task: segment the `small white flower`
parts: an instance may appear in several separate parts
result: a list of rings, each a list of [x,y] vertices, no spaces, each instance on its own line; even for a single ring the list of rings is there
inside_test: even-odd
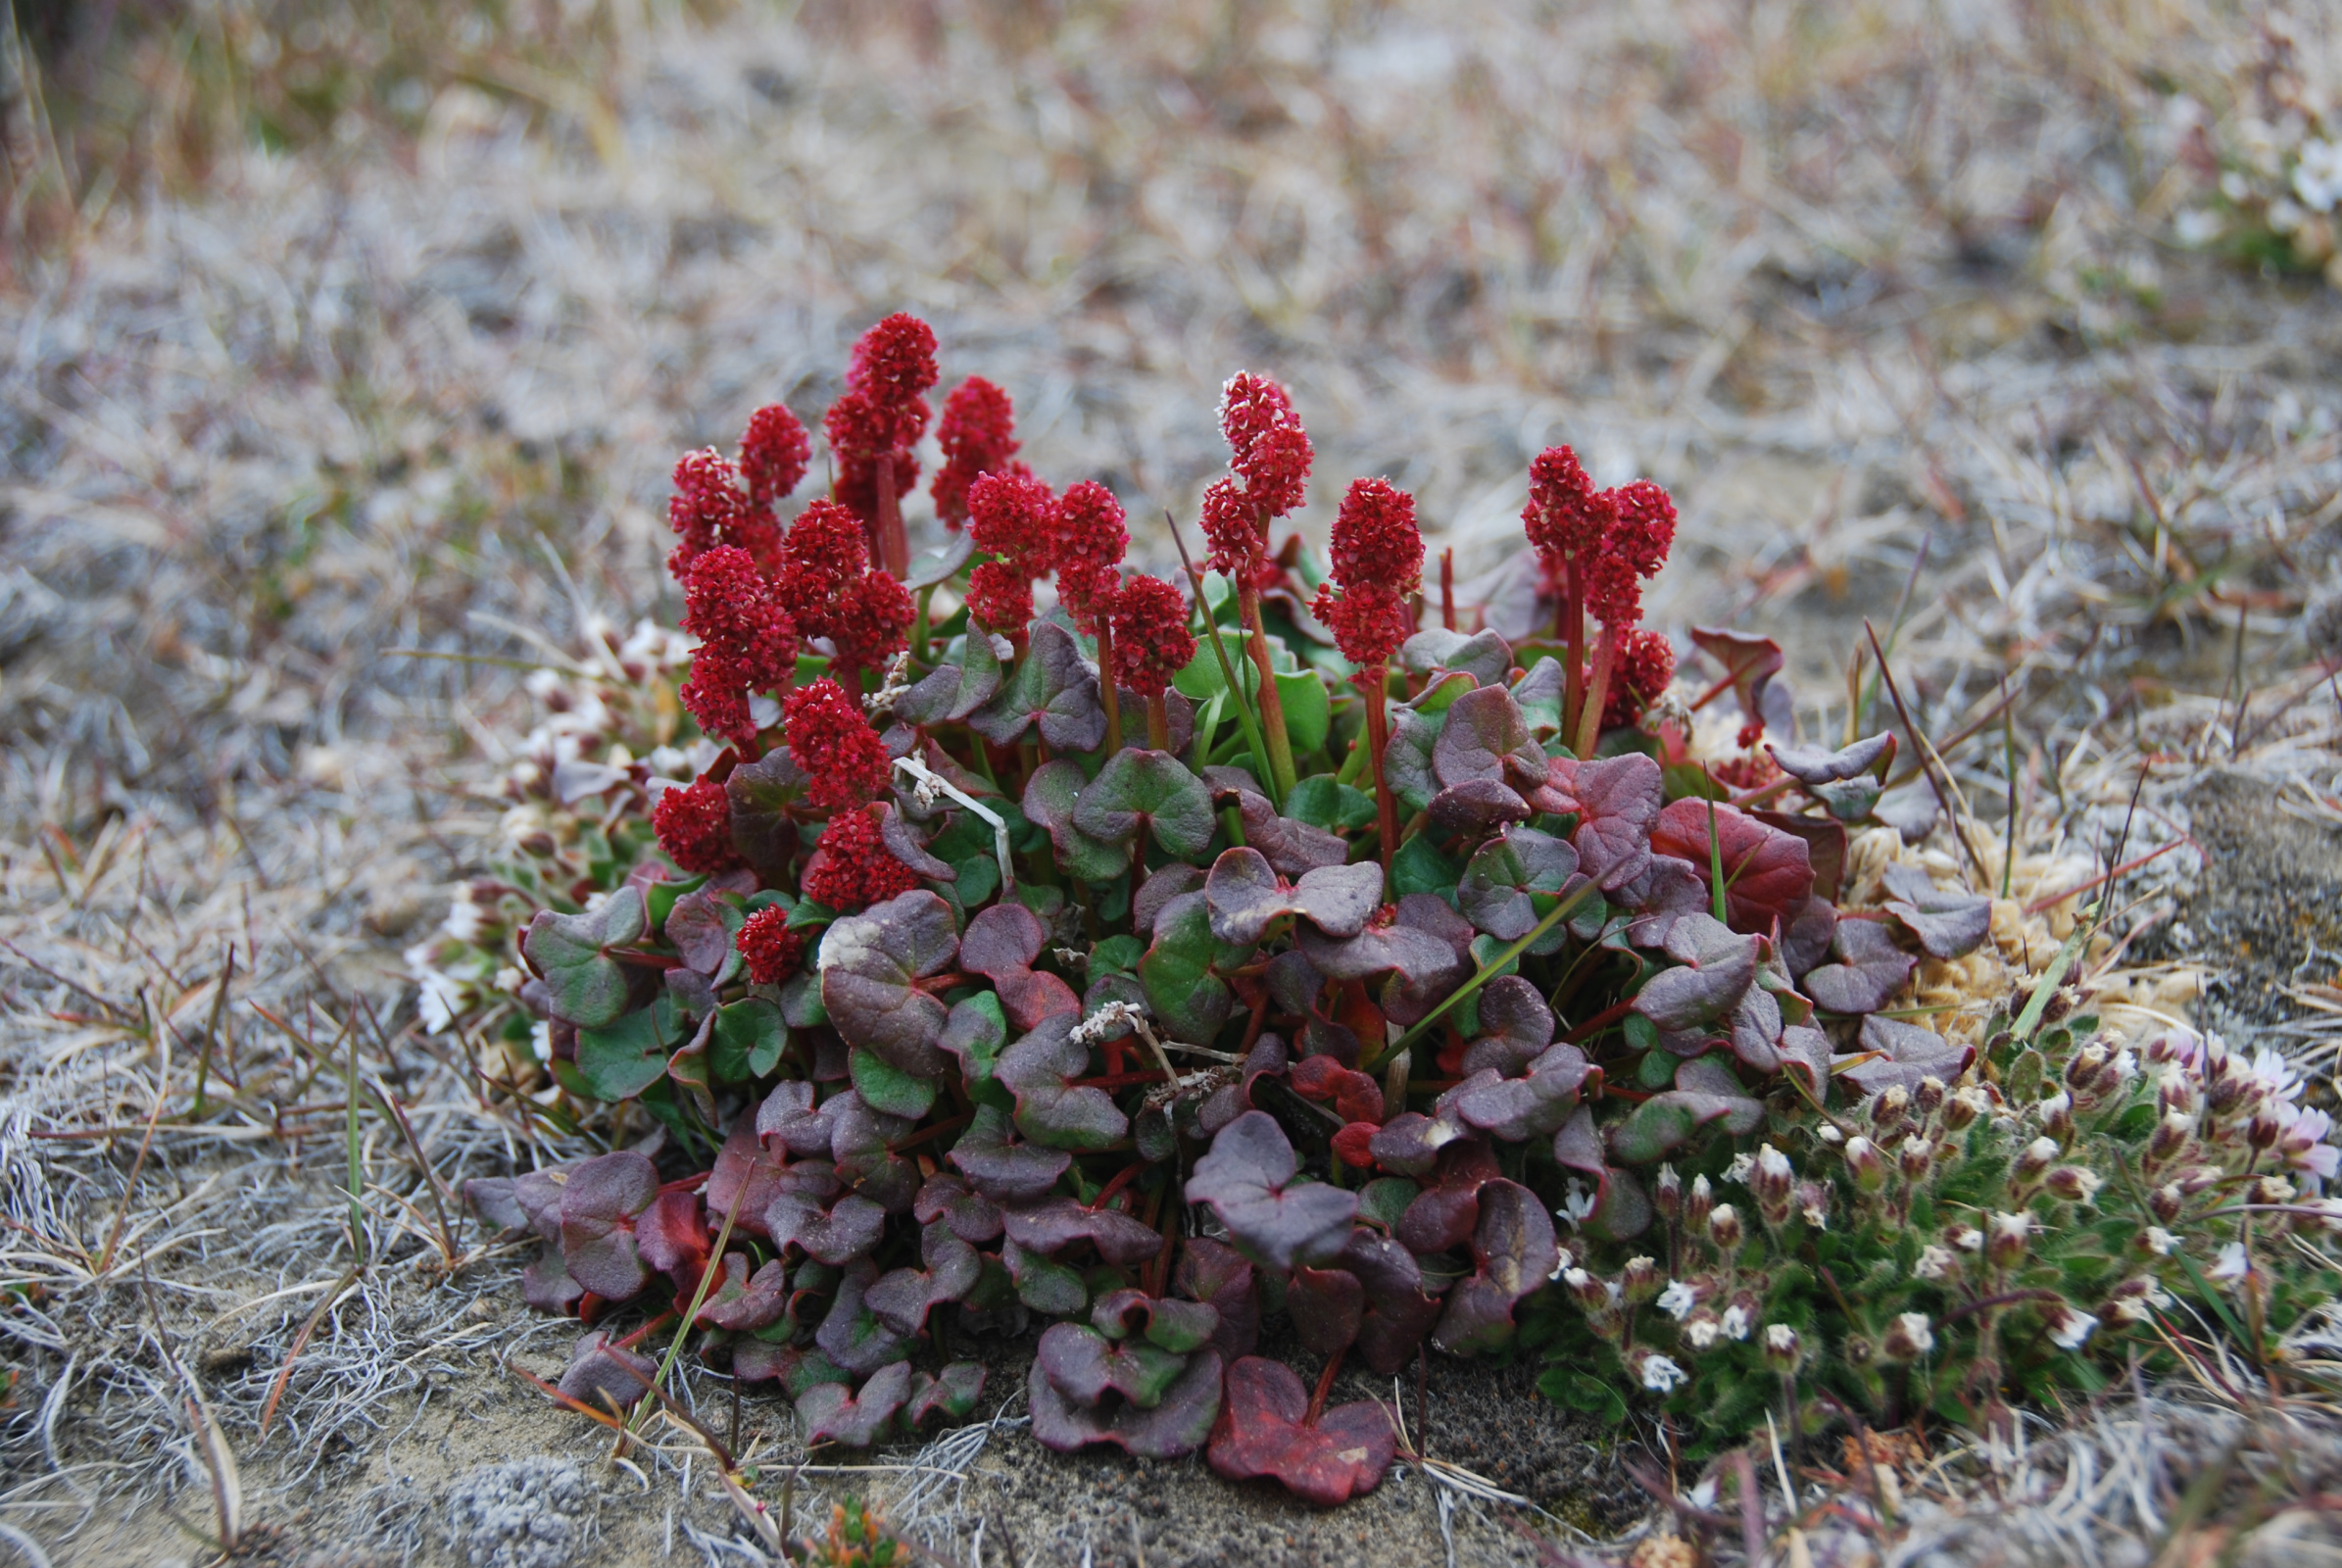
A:
[[[1923,1281],[1938,1282],[1951,1277],[1958,1267],[1957,1254],[1943,1247],[1931,1245],[1924,1249],[1914,1266],[1914,1274]]]
[[[483,911],[472,902],[468,885],[458,891],[442,923],[442,930],[456,941],[468,944],[477,941],[483,922]]]
[[[549,1062],[551,1058],[551,1027],[549,1021],[539,1020],[532,1025],[530,1038],[532,1054],[539,1062]]]
[[[1657,1298],[1656,1305],[1680,1323],[1697,1305],[1697,1293],[1681,1280],[1669,1284]]]
[[[2292,186],[2304,205],[2318,213],[2331,212],[2342,198],[2342,144],[2312,138],[2299,149],[2298,162],[2292,176]]]
[[[1745,1185],[1754,1167],[1754,1158],[1743,1152],[1735,1155],[1723,1174],[1723,1179],[1729,1181]]]
[[[428,1034],[435,1037],[445,1033],[465,1003],[462,987],[454,978],[435,970],[426,970],[418,975],[417,1013]]]
[[[1824,1123],[1817,1130],[1817,1135],[1824,1144],[1838,1145],[1844,1141],[1844,1134],[1834,1125]]]
[[[501,967],[496,971],[492,981],[493,988],[504,994],[517,994],[526,982],[526,975],[517,967],[508,965]]]
[[[2151,1251],[2160,1256],[2170,1256],[2179,1245],[2179,1237],[2160,1226],[2150,1226],[2145,1233],[2145,1241]]]
[[[1715,1502],[1718,1489],[1716,1477],[1711,1476],[1699,1482],[1688,1495],[1688,1499],[1694,1507],[1704,1510],[1711,1508]]]
[[[1904,1312],[1898,1318],[1902,1335],[1917,1355],[1930,1354],[1934,1348],[1931,1321],[1927,1314],[1921,1312]]]
[[[2053,1319],[2050,1330],[2051,1340],[2061,1348],[2071,1351],[2078,1349],[2100,1323],[2095,1316],[2069,1308],[2059,1308]]]
[[[1955,1250],[1973,1252],[1981,1251],[1985,1239],[1982,1232],[1974,1227],[1963,1224],[1954,1224],[1946,1230],[1945,1236]]]
[[[1556,1218],[1575,1228],[1590,1216],[1596,1205],[1596,1196],[1586,1190],[1582,1182],[1573,1177],[1569,1181],[1567,1194],[1562,1207],[1554,1211]]]
[[[1643,1360],[1640,1370],[1640,1381],[1647,1390],[1664,1396],[1688,1381],[1688,1374],[1675,1362],[1664,1355],[1652,1354]]]
[[[1574,1290],[1582,1290],[1591,1283],[1591,1276],[1583,1267],[1571,1266],[1562,1270],[1559,1276],[1566,1285]]]
[[[2211,1272],[2211,1278],[2224,1282],[2243,1280],[2251,1271],[2251,1263],[2245,1248],[2242,1243],[2232,1242],[2223,1247]]]
[[[1713,1348],[1720,1337],[1720,1325],[1715,1321],[1704,1316],[1689,1323],[1684,1330],[1685,1341],[1693,1350],[1704,1353]]]
[[[1752,1318],[1747,1308],[1739,1304],[1734,1304],[1728,1307],[1722,1318],[1722,1330],[1727,1337],[1736,1342],[1746,1340],[1752,1328]]]

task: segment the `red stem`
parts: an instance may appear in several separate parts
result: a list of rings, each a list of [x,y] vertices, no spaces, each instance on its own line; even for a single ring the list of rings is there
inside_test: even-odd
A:
[[[895,455],[891,452],[881,458],[877,470],[878,502],[878,521],[875,553],[885,570],[900,580],[907,577],[907,543],[896,491]]]
[[[1359,679],[1367,704],[1368,746],[1376,795],[1380,859],[1389,896],[1392,858],[1399,831],[1395,803],[1386,777],[1384,760],[1389,738],[1387,704],[1387,666],[1379,662],[1360,672]]]
[[[1614,669],[1618,640],[1617,630],[1605,623],[1600,636],[1589,687],[1586,695],[1586,705],[1577,735],[1577,752],[1582,759],[1593,757],[1600,730],[1602,714],[1607,703],[1607,691]]]
[[[1330,1356],[1317,1384],[1306,1412],[1303,1425],[1312,1429],[1318,1425],[1331,1393],[1337,1375],[1346,1353],[1346,1346]]]
[[[1109,1200],[1145,1169],[1146,1161],[1134,1161],[1119,1171],[1102,1187],[1098,1196],[1088,1206],[1093,1211],[1102,1210]]]
[[[1161,691],[1147,696],[1147,728],[1149,749],[1168,753],[1171,749],[1171,738],[1166,697]]]
[[[1564,734],[1574,739],[1577,735],[1585,701],[1585,590],[1580,565],[1574,557],[1566,562],[1563,600],[1557,610],[1558,629],[1566,645]]]
[[[1457,629],[1453,575],[1453,547],[1448,547],[1442,551],[1440,559],[1439,581],[1441,615],[1443,628],[1451,631]]]

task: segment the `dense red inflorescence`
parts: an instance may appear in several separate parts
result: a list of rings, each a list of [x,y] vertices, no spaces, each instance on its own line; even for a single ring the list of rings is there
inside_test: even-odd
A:
[[[1046,573],[1053,564],[1055,499],[1049,485],[1028,473],[992,473],[979,478],[969,490],[969,532],[975,547],[999,558],[1002,564],[1028,579]]]
[[[1014,438],[1013,410],[1007,392],[984,378],[971,376],[946,399],[938,426],[938,438],[945,460],[932,482],[931,493],[939,518],[956,530],[969,517],[968,489],[984,474],[1015,471],[1010,465],[1019,445]]]
[[[730,833],[730,805],[725,785],[710,775],[702,775],[689,785],[669,788],[659,797],[653,813],[654,828],[660,846],[679,868],[693,874],[715,874],[737,868],[744,863],[734,849]]]
[[[896,496],[903,497],[916,481],[920,466],[909,451],[926,428],[930,410],[922,394],[936,383],[935,337],[928,324],[903,313],[880,320],[856,342],[847,375],[848,390],[826,413],[823,427],[839,463],[834,481],[835,499],[868,523],[878,519],[880,465],[891,464]]]
[[[1605,699],[1602,726],[1609,729],[1635,722],[1649,704],[1665,691],[1674,678],[1677,655],[1664,633],[1639,628],[1625,632],[1620,639],[1610,686]]]
[[[1293,511],[1302,503],[1314,456],[1312,447],[1284,388],[1269,378],[1239,371],[1224,387],[1220,413],[1221,429],[1231,448],[1234,478],[1216,481],[1206,490],[1200,522],[1210,549],[1209,568],[1240,579],[1256,578],[1264,568],[1269,520]]]
[[[1194,659],[1197,643],[1188,628],[1189,610],[1185,599],[1173,585],[1155,577],[1138,574],[1125,583],[1116,594],[1110,613],[1113,638],[1113,677],[1119,686],[1149,698],[1162,695],[1176,673]]]
[[[769,559],[778,541],[778,530],[768,512],[753,506],[732,464],[711,448],[686,454],[677,464],[672,476],[675,489],[669,501],[669,523],[679,539],[667,558],[668,570],[680,581],[687,578],[693,563],[705,552],[728,545],[743,548],[759,559]]]
[[[854,911],[919,887],[919,874],[886,850],[877,817],[867,808],[843,809],[833,816],[817,842],[816,854],[802,879],[802,891],[807,898],[834,909]]]
[[[1624,630],[1641,619],[1640,582],[1656,575],[1666,562],[1677,526],[1677,511],[1666,491],[1652,480],[1639,479],[1612,490],[1595,491],[1572,448],[1549,448],[1533,463],[1531,500],[1522,516],[1530,541],[1538,552],[1548,594],[1559,594],[1568,564],[1578,565],[1585,607],[1607,626]]]
[[[703,644],[693,657],[691,675],[678,696],[706,732],[743,743],[755,734],[748,702],[753,692],[774,690],[787,684],[794,670],[796,628],[792,617],[746,549],[720,545],[700,555],[687,569],[684,629],[701,638]]]
[[[916,612],[909,594],[901,581],[885,571],[872,570],[848,585],[831,619],[829,632],[841,664],[858,667],[880,667],[907,647],[907,630]]]
[[[987,628],[1021,635],[1035,614],[1031,581],[1007,565],[998,562],[980,563],[971,572],[966,602],[970,614]]]
[[[850,584],[865,574],[869,564],[864,532],[860,520],[848,509],[830,500],[816,500],[794,521],[783,544],[777,592],[796,619],[800,633],[807,638],[831,635],[840,601]]]
[[[1120,582],[1120,566],[1128,547],[1126,513],[1111,491],[1095,480],[1073,484],[1057,501],[1052,520],[1052,550],[1059,597],[1081,631],[1095,636],[1100,616],[1108,614]]]
[[[1596,492],[1573,449],[1566,445],[1545,449],[1532,464],[1530,500],[1521,516],[1529,541],[1550,567],[1555,557],[1583,556],[1599,548],[1615,517],[1615,508],[1607,493]]]
[[[735,938],[736,949],[744,958],[750,981],[758,985],[777,985],[795,975],[802,965],[804,943],[801,934],[788,928],[788,911],[779,907],[767,907],[750,914]]]
[[[766,508],[794,493],[806,472],[810,458],[809,435],[795,414],[785,406],[775,404],[758,409],[752,415],[742,438],[739,468],[749,487],[750,498],[756,506]]]
[[[1365,669],[1385,664],[1415,628],[1409,601],[1376,585],[1365,585],[1335,596],[1324,586],[1311,606],[1311,612],[1332,631],[1338,648],[1344,658]]]
[[[783,704],[783,722],[793,762],[807,775],[807,799],[817,808],[836,809],[867,804],[885,786],[890,765],[884,742],[864,717],[858,705],[834,679],[825,678],[794,691]]]
[[[1364,667],[1385,664],[1414,628],[1408,598],[1420,588],[1424,549],[1412,497],[1377,477],[1354,480],[1344,494],[1332,533],[1332,577],[1321,587],[1310,609],[1333,632],[1343,657]]]

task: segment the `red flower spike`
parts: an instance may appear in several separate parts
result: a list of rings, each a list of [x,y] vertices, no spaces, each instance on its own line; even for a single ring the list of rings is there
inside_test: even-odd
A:
[[[692,564],[686,583],[686,608],[681,625],[724,660],[752,690],[781,686],[794,670],[796,628],[791,615],[747,551],[729,545],[707,551]]]
[[[1194,659],[1197,643],[1187,625],[1189,611],[1186,601],[1169,582],[1140,574],[1127,581],[1115,595],[1110,614],[1113,636],[1113,677],[1119,685],[1147,698],[1161,696],[1175,674]]]
[[[969,531],[976,548],[993,554],[1018,574],[1031,579],[1053,566],[1055,499],[1046,482],[1025,473],[988,473],[974,482],[968,491]]]
[[[801,968],[804,943],[800,934],[788,928],[788,911],[777,906],[761,909],[750,915],[734,940],[737,951],[743,956],[751,982],[760,985],[777,985],[793,976]]]
[[[1035,615],[1031,581],[1010,567],[998,562],[983,562],[972,569],[966,602],[971,615],[986,627],[1007,634],[1021,634]]]
[[[869,563],[863,527],[857,515],[840,503],[824,499],[815,501],[795,520],[781,547],[780,596],[797,621],[800,633],[807,637],[832,635],[835,604],[850,584],[866,572]]]
[[[670,788],[662,794],[654,810],[654,828],[660,846],[679,868],[691,874],[717,874],[736,868],[745,863],[732,847],[729,799],[724,783],[709,775],[702,775],[689,786]]]
[[[946,461],[935,476],[931,491],[938,516],[954,529],[968,517],[967,490],[979,477],[989,473],[1010,471],[1010,462],[1018,447],[1013,435],[1013,414],[1010,399],[1002,389],[986,379],[971,376],[946,399],[938,428],[939,441]]]
[[[939,374],[936,363],[937,339],[930,325],[915,317],[900,312],[877,322],[858,339],[853,351],[847,375],[849,387],[865,393],[882,406],[899,407],[912,402],[934,386]]]
[[[1378,477],[1353,480],[1344,493],[1332,532],[1332,579],[1345,590],[1373,586],[1400,596],[1413,595],[1421,586],[1424,545],[1416,520],[1414,498]]]
[[[1200,525],[1210,549],[1206,568],[1234,578],[1257,569],[1265,553],[1265,543],[1256,513],[1231,479],[1222,478],[1207,487],[1200,507]]]
[[[1653,480],[1639,479],[1608,492],[1617,517],[1606,539],[1611,551],[1627,561],[1640,577],[1651,578],[1664,566],[1677,529],[1678,513],[1670,495]]]
[[[808,800],[817,807],[834,809],[864,805],[885,786],[890,764],[883,741],[867,722],[858,706],[834,679],[825,678],[792,692],[783,704],[783,722],[793,761],[809,777]]]
[[[680,580],[700,554],[731,541],[749,515],[749,500],[739,487],[737,470],[718,453],[710,448],[688,453],[678,461],[671,477],[676,491],[669,499],[669,524],[680,540],[669,558],[669,568]]]
[[[1637,628],[1621,635],[1602,720],[1604,729],[1635,723],[1652,701],[1665,691],[1675,676],[1676,657],[1671,643],[1663,633]]]
[[[803,423],[787,406],[775,404],[758,409],[751,416],[741,441],[739,470],[748,483],[751,500],[765,508],[793,493],[806,473],[810,457],[809,437]]]
[[[678,699],[706,734],[744,744],[752,741],[756,733],[748,703],[748,676],[717,650],[703,648],[693,655],[690,676],[678,690]]]
[[[1052,519],[1052,552],[1059,596],[1083,632],[1095,635],[1098,616],[1109,612],[1111,600],[1119,585],[1119,568],[1128,548],[1127,516],[1120,503],[1104,485],[1093,480],[1074,484],[1057,500]]]
[[[880,405],[864,392],[849,391],[824,414],[824,430],[838,461],[833,486],[834,500],[860,517],[875,519],[878,506],[880,463],[893,464],[897,497],[906,496],[915,485],[921,466],[909,450],[925,429],[930,410],[923,399],[913,398],[899,408]]]
[[[1378,585],[1361,585],[1336,595],[1330,583],[1321,586],[1309,609],[1333,633],[1342,656],[1363,668],[1386,663],[1415,628],[1406,599]]]
[[[1619,555],[1603,552],[1586,559],[1582,564],[1586,608],[1608,627],[1621,630],[1637,625],[1641,617],[1641,581],[1631,563]]]
[[[1565,445],[1546,449],[1532,465],[1531,498],[1522,517],[1530,542],[1542,556],[1585,555],[1597,549],[1610,530],[1615,511],[1612,492],[1595,492],[1573,449]]]
[[[902,581],[883,571],[872,570],[851,583],[840,597],[828,630],[841,662],[859,667],[881,667],[907,647],[907,630],[914,617],[914,605]]]
[[[1299,427],[1287,391],[1276,381],[1242,370],[1225,382],[1218,419],[1241,472],[1260,439],[1272,429]]]
[[[1249,452],[1236,466],[1245,480],[1245,499],[1260,513],[1279,517],[1298,508],[1305,498],[1307,480],[1313,464],[1313,448],[1305,432],[1297,423],[1265,431]]]
[[[869,809],[839,810],[817,841],[815,856],[800,882],[806,897],[833,909],[854,911],[919,887],[919,873],[893,856],[884,846],[881,828]]]

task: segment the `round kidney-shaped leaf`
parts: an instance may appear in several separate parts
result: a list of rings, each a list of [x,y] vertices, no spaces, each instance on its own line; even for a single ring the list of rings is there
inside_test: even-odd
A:
[[[1298,1376],[1280,1362],[1246,1356],[1228,1370],[1225,1406],[1212,1433],[1207,1458],[1214,1471],[1232,1480],[1274,1477],[1296,1495],[1321,1506],[1331,1507],[1377,1487],[1395,1452],[1395,1436],[1383,1406],[1367,1400],[1327,1409],[1315,1426],[1305,1425],[1309,1397]]]
[[[571,1168],[561,1198],[561,1240],[564,1264],[571,1277],[586,1290],[610,1299],[625,1299],[641,1289],[649,1275],[637,1249],[636,1224],[658,1198],[659,1178],[650,1160],[638,1152],[623,1150],[580,1162]]]
[[[1264,1112],[1248,1111],[1220,1130],[1209,1152],[1198,1160],[1186,1186],[1187,1200],[1209,1203],[1238,1246],[1260,1264],[1289,1271],[1295,1262],[1325,1262],[1344,1246],[1356,1208],[1356,1195],[1319,1183],[1295,1184],[1296,1163],[1291,1144],[1274,1119]]]

